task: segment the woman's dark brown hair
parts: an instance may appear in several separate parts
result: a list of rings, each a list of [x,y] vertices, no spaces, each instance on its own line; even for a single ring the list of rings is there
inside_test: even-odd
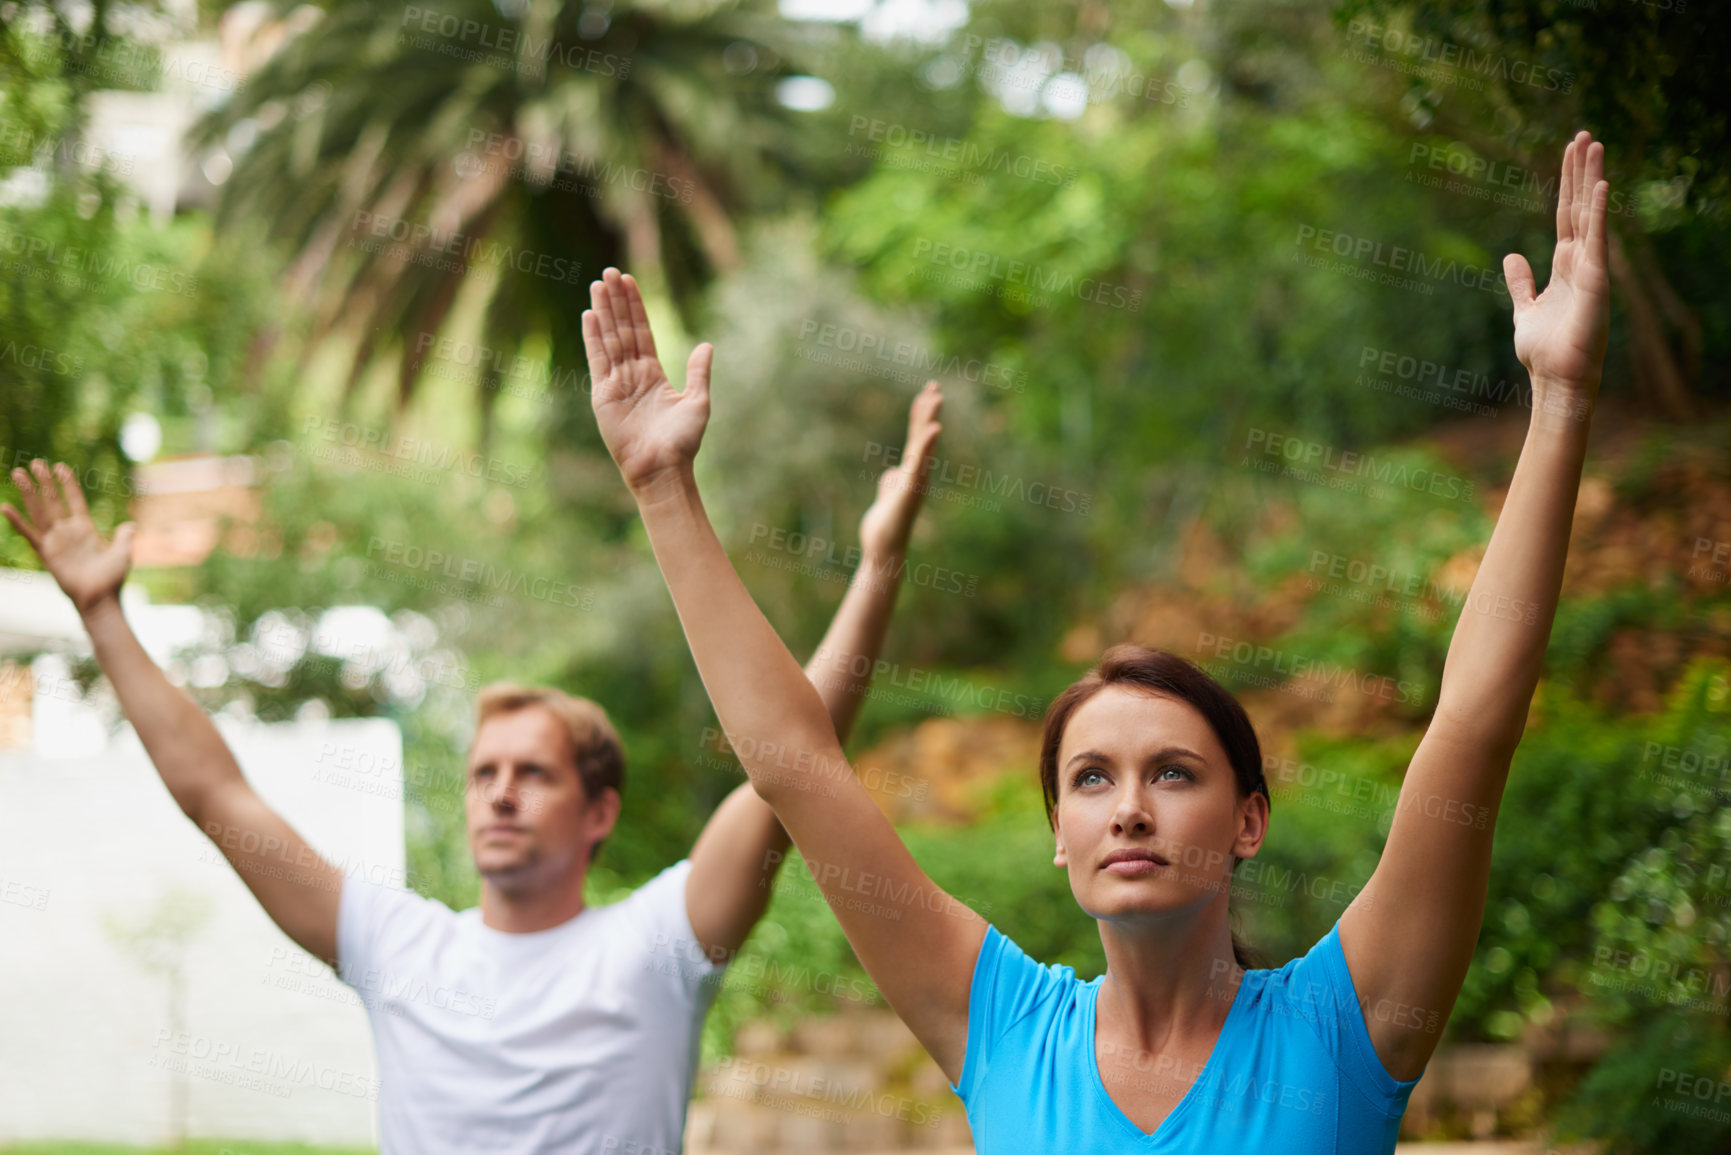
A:
[[[1259,743],[1247,714],[1234,696],[1204,671],[1178,655],[1134,644],[1119,644],[1106,651],[1097,667],[1060,694],[1049,707],[1043,722],[1039,769],[1048,822],[1054,825],[1058,791],[1058,750],[1069,720],[1081,705],[1107,686],[1124,686],[1177,699],[1195,708],[1207,720],[1227,754],[1234,771],[1237,796],[1242,799],[1257,791],[1269,798]],[[1241,967],[1253,969],[1264,965],[1258,954],[1232,934],[1234,958]],[[1233,871],[1242,859],[1233,858]]]

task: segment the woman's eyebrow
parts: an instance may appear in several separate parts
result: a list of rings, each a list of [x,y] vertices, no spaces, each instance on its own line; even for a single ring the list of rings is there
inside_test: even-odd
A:
[[[1145,764],[1175,756],[1184,757],[1205,764],[1205,759],[1198,753],[1186,747],[1174,745],[1165,747],[1153,753],[1145,760]],[[1064,764],[1068,766],[1079,760],[1091,760],[1110,763],[1114,760],[1107,755],[1092,749],[1075,754]]]

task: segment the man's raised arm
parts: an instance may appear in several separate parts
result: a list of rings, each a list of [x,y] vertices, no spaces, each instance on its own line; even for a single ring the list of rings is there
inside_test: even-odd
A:
[[[314,853],[280,815],[268,808],[249,785],[213,723],[187,694],[173,685],[147,654],[124,618],[118,594],[130,567],[131,523],[120,526],[112,541],[104,541],[96,529],[74,472],[63,463],[50,468],[38,459],[29,471],[14,469],[12,477],[22,495],[26,515],[5,504],[0,511],[28,541],[80,613],[102,670],[112,684],[123,709],[176,803],[222,852],[276,924],[299,945],[327,963],[335,963],[341,871]]]
[[[877,497],[861,521],[861,559],[829,630],[804,669],[807,677],[819,691],[841,742],[845,742],[864,700],[892,613],[911,533],[925,491],[924,472],[940,428],[937,419],[943,396],[936,382],[928,382],[910,406],[907,443],[899,464],[879,477]],[[775,813],[747,781],[728,795],[706,824],[691,853],[692,869],[687,882],[687,913],[698,941],[713,960],[729,958],[743,943],[768,906],[773,879],[791,842]]]

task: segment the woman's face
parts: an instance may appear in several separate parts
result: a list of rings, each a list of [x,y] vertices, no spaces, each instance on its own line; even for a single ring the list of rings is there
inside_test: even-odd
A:
[[[1266,831],[1268,810],[1260,792],[1239,800],[1231,762],[1203,714],[1180,700],[1122,686],[1108,686],[1086,701],[1070,717],[1058,751],[1055,865],[1066,866],[1077,902],[1094,918],[1112,919],[1201,909],[1214,901],[1226,902],[1232,857],[1253,857]]]

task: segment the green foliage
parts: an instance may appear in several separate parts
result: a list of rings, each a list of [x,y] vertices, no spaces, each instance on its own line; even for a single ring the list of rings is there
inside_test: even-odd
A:
[[[1558,132],[1588,118],[1641,207],[1619,224],[1697,313],[1704,390],[1720,388],[1731,335],[1720,85],[1703,86],[1712,52],[1681,53],[1724,15],[1629,4],[1390,4],[1036,5],[983,0],[947,41],[863,45],[851,31],[789,25],[764,2],[707,9],[627,4],[598,27],[582,5],[526,6],[520,18],[463,0],[449,9],[634,60],[631,70],[523,72],[414,46],[400,35],[406,6],[340,2],[211,119],[203,145],[226,148],[238,122],[260,130],[228,186],[220,233],[198,212],[153,228],[111,177],[57,167],[43,203],[0,210],[0,447],[79,462],[105,527],[121,519],[132,491],[117,432],[133,411],[162,421],[166,452],[252,453],[264,512],[194,570],[145,575],[159,599],[193,600],[217,613],[225,684],[198,691],[208,708],[393,718],[405,734],[409,870],[416,888],[461,909],[476,900],[461,789],[474,689],[495,678],[554,684],[601,701],[622,733],[629,760],[623,817],[590,878],[590,901],[612,901],[682,856],[741,773],[703,741],[714,719],[632,506],[595,431],[575,323],[588,275],[626,257],[646,275],[660,349],[675,377],[697,338],[716,341],[715,408],[698,475],[724,542],[773,623],[803,656],[833,613],[850,566],[803,574],[762,546],[769,530],[848,547],[920,383],[945,382],[941,462],[912,553],[971,579],[965,596],[908,582],[885,651],[890,661],[1047,701],[1085,669],[1065,640],[1079,624],[1122,636],[1121,597],[1163,589],[1198,522],[1229,551],[1201,593],[1267,611],[1261,644],[1399,687],[1372,732],[1288,734],[1293,761],[1273,768],[1274,824],[1232,889],[1236,929],[1272,966],[1308,951],[1376,866],[1402,779],[1434,703],[1461,595],[1438,576],[1487,542],[1504,472],[1418,438],[1474,414],[1518,421],[1525,374],[1512,358],[1507,296],[1444,277],[1401,288],[1304,261],[1325,230],[1479,271],[1520,250],[1544,277],[1550,214],[1426,185],[1425,148],[1547,169]],[[1725,677],[1718,626],[1731,604],[1664,575],[1563,600],[1540,693],[1501,807],[1483,932],[1447,1031],[1453,1041],[1504,1041],[1567,1016],[1601,1024],[1615,1042],[1562,1111],[1565,1125],[1623,1150],[1716,1151],[1712,1120],[1687,1113],[1665,1072],[1726,1077],[1726,795],[1652,778],[1667,748],[1726,758]],[[1038,958],[1092,978],[1105,966],[1097,925],[1075,904],[1027,765],[984,787],[978,823],[901,831],[929,875]],[[767,916],[722,982],[703,1046],[718,1055],[742,1022],[882,1003],[802,864],[790,854]],[[1349,21],[1366,16],[1577,73],[1570,99],[1435,84],[1350,56]],[[391,268],[354,245],[353,214],[401,194],[413,219],[455,214],[468,233],[582,263],[572,283],[481,269]],[[30,163],[41,140],[75,139],[92,70],[7,26],[0,46],[0,165]],[[1724,422],[1661,429],[1610,472],[1618,500],[1662,525],[1695,526],[1670,473],[1683,451],[1719,452]],[[1459,501],[1397,483],[1354,494],[1252,469],[1272,435],[1472,487]],[[476,131],[554,146],[593,179],[578,193],[514,172],[484,199],[461,170]],[[272,645],[310,636],[325,611],[363,605],[388,616],[402,649],[385,665]],[[1075,119],[1040,115],[1006,75],[1052,55],[1088,74],[1092,99]],[[1617,697],[1629,635],[1666,640],[1664,708],[1643,716]],[[903,692],[867,701],[851,748],[864,749],[954,705]],[[634,195],[607,176],[682,162],[715,205]],[[798,116],[773,103],[774,82],[807,66],[836,84],[832,108]],[[1470,391],[1424,390],[1382,368],[1384,353],[1465,374]],[[290,261],[337,237],[306,298],[275,282]],[[1620,402],[1638,393],[1619,316],[1605,391]],[[1677,981],[1617,986],[1619,954],[1652,959]],[[1335,560],[1378,567],[1402,588],[1334,577]],[[844,358],[836,332],[912,355]],[[497,354],[489,366],[444,351],[465,341]],[[1028,497],[1035,485],[1081,500],[1077,510]],[[33,564],[9,533],[0,561]],[[1220,674],[1242,692],[1256,671]]]

